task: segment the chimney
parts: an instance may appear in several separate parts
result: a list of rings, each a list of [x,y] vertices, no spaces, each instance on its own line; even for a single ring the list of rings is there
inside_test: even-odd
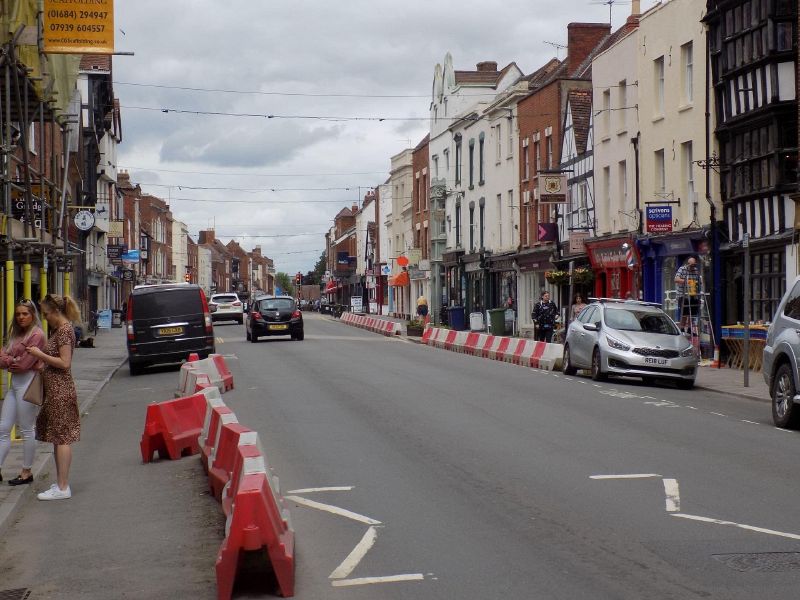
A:
[[[611,25],[607,23],[569,23],[568,28],[567,69],[567,77],[571,76],[586,59],[598,44],[610,33]]]
[[[495,61],[483,61],[478,63],[477,63],[476,67],[478,72],[497,72],[498,63]]]
[[[355,215],[355,213],[357,213],[359,209],[357,204],[353,204],[351,208],[351,212]]]
[[[632,3],[631,16],[637,16],[641,14],[640,1],[641,0],[632,0]]]
[[[210,229],[199,232],[198,241],[199,244],[210,244],[214,242],[215,238],[215,233],[214,229]]]

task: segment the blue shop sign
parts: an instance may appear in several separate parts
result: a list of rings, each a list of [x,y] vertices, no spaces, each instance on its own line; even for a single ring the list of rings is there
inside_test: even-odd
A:
[[[667,233],[672,231],[672,206],[653,206],[649,205],[646,207],[647,229],[647,233]]]

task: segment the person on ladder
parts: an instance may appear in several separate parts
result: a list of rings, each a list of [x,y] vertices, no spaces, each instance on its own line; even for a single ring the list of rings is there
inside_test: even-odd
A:
[[[678,270],[674,280],[677,285],[678,304],[680,313],[680,328],[685,332],[693,336],[695,335],[694,328],[694,319],[699,316],[700,304],[700,274],[697,264],[697,260],[694,256],[690,256],[686,261]]]

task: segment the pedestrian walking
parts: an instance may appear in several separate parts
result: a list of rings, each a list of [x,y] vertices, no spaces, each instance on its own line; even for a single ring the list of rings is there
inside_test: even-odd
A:
[[[72,457],[71,444],[80,440],[80,421],[75,384],[72,377],[71,368],[75,338],[73,323],[80,318],[79,310],[73,299],[67,296],[48,295],[42,300],[41,311],[52,332],[43,351],[35,346],[28,347],[28,352],[43,362],[44,401],[36,423],[36,439],[53,444],[57,479],[50,489],[37,495],[40,500],[56,500],[72,498],[69,484],[69,473]]]
[[[23,462],[21,472],[14,478],[8,481],[9,485],[14,486],[33,483],[32,467],[35,453],[36,443],[34,430],[38,407],[34,404],[22,399],[41,362],[26,351],[28,347],[44,348],[45,337],[35,304],[31,300],[23,299],[16,304],[14,318],[9,328],[7,345],[0,350],[0,369],[7,370],[11,375],[10,385],[3,402],[0,418],[0,468],[7,457],[11,446],[10,436],[12,427],[16,424],[23,440]]]
[[[556,323],[559,315],[557,305],[551,301],[549,292],[543,291],[540,297],[540,301],[535,305],[531,315],[533,320],[537,326],[535,340],[551,343]]]
[[[428,302],[424,295],[420,295],[417,301],[417,314],[427,325],[428,321],[428,315],[429,311]]]

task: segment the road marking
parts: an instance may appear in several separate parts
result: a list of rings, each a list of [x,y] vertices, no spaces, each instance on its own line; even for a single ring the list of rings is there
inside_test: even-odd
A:
[[[377,539],[377,530],[370,526],[360,541],[351,552],[343,561],[329,576],[330,579],[343,579],[350,575],[367,553],[373,546]]]
[[[793,432],[795,431],[791,430],[777,427],[773,428],[775,429],[782,432],[791,433],[795,433]]]
[[[224,343],[224,339],[220,337],[216,337],[215,339],[216,343]]]
[[[692,406],[686,405],[685,406],[685,407],[693,410],[698,410],[697,408]]]
[[[301,505],[320,510],[341,516],[370,525],[378,525],[382,522],[339,507],[310,500],[297,496],[285,496],[285,500],[289,500]]]
[[[339,491],[352,491],[354,488],[354,486],[332,486],[328,487],[307,488],[301,489],[291,490],[286,493],[290,494],[312,493],[316,492]]]
[[[420,581],[424,580],[424,575],[420,573],[410,574],[377,577],[370,577],[342,580],[333,581],[332,586],[339,587],[354,586],[381,583],[403,582],[410,581]]]
[[[679,406],[670,401],[648,401],[643,403],[643,404],[647,405],[651,405],[657,407],[673,407],[678,408]]]
[[[596,475],[590,476],[590,479],[600,480],[613,479],[630,479],[653,478],[657,478],[662,477],[658,474],[617,474],[615,475]]]
[[[670,516],[691,520],[715,524],[731,526],[751,531],[798,540],[800,540],[800,535],[763,528],[753,526],[749,525],[726,521],[705,517],[680,513],[674,513]]]
[[[752,424],[760,424],[760,423],[747,420],[742,419],[741,422]]]
[[[676,479],[672,479],[664,478],[663,481],[666,498],[666,512],[676,512],[680,511],[680,499],[678,483]]]
[[[723,417],[726,417],[726,415],[721,413],[714,412],[710,412],[710,414]]]

